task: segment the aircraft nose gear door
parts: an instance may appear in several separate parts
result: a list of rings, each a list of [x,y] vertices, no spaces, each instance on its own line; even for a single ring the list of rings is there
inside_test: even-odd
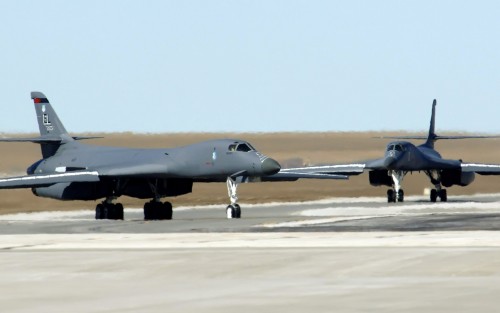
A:
[[[237,194],[238,182],[234,179],[230,177],[227,178],[227,183],[228,195],[230,199],[231,203],[231,204],[227,206],[226,210],[227,218],[229,219],[236,218],[240,218],[241,216],[241,209],[239,205],[237,203],[238,199]]]

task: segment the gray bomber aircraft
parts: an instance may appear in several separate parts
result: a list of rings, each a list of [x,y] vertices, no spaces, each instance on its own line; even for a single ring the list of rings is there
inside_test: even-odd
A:
[[[368,169],[370,184],[374,186],[388,186],[392,188],[387,191],[387,202],[404,202],[404,192],[402,188],[402,180],[408,172],[424,172],[429,178],[434,187],[430,193],[430,201],[436,203],[438,196],[442,202],[447,201],[447,191],[443,187],[449,187],[454,185],[467,186],[474,181],[476,173],[482,175],[500,175],[500,164],[465,163],[461,160],[445,159],[434,149],[434,143],[440,139],[494,138],[499,136],[438,136],[435,132],[435,115],[436,99],[432,105],[432,112],[428,137],[420,136],[384,137],[381,138],[403,139],[425,139],[425,143],[418,146],[406,141],[395,141],[388,144],[383,158],[350,164],[344,164],[324,165],[304,168],[284,169],[280,173],[292,172],[298,173],[336,174],[351,175],[359,175]]]
[[[278,162],[257,151],[251,144],[243,140],[225,139],[207,141],[182,147],[159,149],[138,149],[96,146],[80,143],[79,140],[99,137],[73,137],[69,135],[44,94],[40,92],[32,92],[31,97],[34,102],[40,133],[40,137],[30,138],[5,138],[0,141],[17,142],[31,142],[40,144],[43,158],[31,165],[27,170],[27,176],[0,178],[0,189],[31,188],[36,196],[52,198],[60,200],[105,200],[96,206],[96,219],[123,219],[123,205],[112,201],[123,195],[143,199],[153,199],[144,205],[144,216],[145,220],[172,219],[172,206],[170,202],[161,202],[161,198],[182,195],[192,192],[193,182],[226,182],[231,204],[226,207],[227,218],[241,218],[241,209],[238,203],[237,190],[238,185],[243,182],[276,181],[292,181],[300,178],[347,179],[344,175],[313,173],[280,173],[280,166]]]

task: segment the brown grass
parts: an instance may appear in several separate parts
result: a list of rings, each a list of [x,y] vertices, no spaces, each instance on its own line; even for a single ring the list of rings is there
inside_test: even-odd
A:
[[[375,136],[399,135],[395,133],[337,132],[328,133],[254,133],[224,134],[204,133],[146,134],[120,133],[104,134],[105,138],[86,141],[93,144],[132,147],[174,147],[217,138],[237,138],[247,140],[263,153],[276,159],[283,165],[294,166],[302,162],[308,164],[349,162],[381,157],[389,140],[371,138]],[[385,196],[386,187],[371,187],[368,182],[368,176],[365,172],[359,176],[353,176],[349,181],[301,180],[294,182],[242,184],[239,189],[239,198],[242,203],[252,203],[272,201],[301,201],[331,197]],[[35,197],[30,190],[1,190],[0,213],[27,212],[50,210],[68,210],[93,208],[97,202],[70,201],[66,202]],[[445,158],[452,158],[485,163],[500,163],[500,142],[496,138],[482,140],[458,140],[454,141],[444,140],[437,142],[436,147]],[[7,176],[23,174],[28,166],[40,158],[39,145],[27,143],[0,143],[2,154],[0,162],[0,171]],[[204,184],[195,184],[194,193],[170,199],[174,205],[219,204],[228,202],[226,186],[220,183]],[[448,190],[450,197],[457,194],[492,193],[500,191],[500,177],[478,176],[473,184],[467,187],[453,187]],[[424,188],[431,186],[423,172],[405,176],[404,188],[407,195],[422,194]],[[144,201],[122,196],[119,200],[126,206],[142,207]],[[23,134],[19,137],[34,136],[34,134]]]

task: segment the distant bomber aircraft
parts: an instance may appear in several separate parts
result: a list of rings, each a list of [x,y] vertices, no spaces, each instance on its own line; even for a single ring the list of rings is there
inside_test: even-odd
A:
[[[237,190],[238,184],[242,182],[265,181],[287,181],[307,178],[346,179],[346,176],[333,174],[299,173],[292,172],[280,173],[280,166],[277,161],[260,153],[249,143],[242,140],[224,139],[207,141],[182,147],[159,149],[136,149],[87,145],[77,141],[97,137],[70,137],[44,94],[40,92],[32,92],[31,97],[34,102],[40,133],[40,137],[0,139],[0,141],[17,142],[31,142],[40,144],[43,158],[29,167],[26,176],[4,178],[0,180],[0,189],[31,188],[36,196],[47,197],[62,200],[95,200],[104,198],[104,201],[96,206],[96,219],[123,219],[123,205],[112,201],[123,195],[143,199],[153,199],[144,205],[144,219],[172,219],[172,206],[170,202],[161,202],[161,198],[182,195],[192,192],[193,182],[226,182],[231,203],[226,209],[227,218],[241,218],[241,209],[238,203]]]
[[[436,99],[432,105],[432,112],[428,137],[418,136],[388,137],[382,138],[403,139],[427,139],[424,144],[416,146],[406,141],[396,141],[388,144],[383,158],[350,164],[327,165],[303,168],[283,169],[280,173],[292,172],[297,173],[335,174],[354,175],[359,175],[365,170],[369,170],[369,183],[374,186],[388,186],[392,188],[387,191],[387,202],[404,202],[404,192],[402,188],[402,181],[407,173],[417,171],[426,173],[434,187],[430,193],[430,202],[436,202],[438,197],[443,202],[447,201],[447,191],[443,187],[449,187],[455,185],[466,186],[472,183],[475,178],[475,173],[482,175],[500,175],[500,165],[494,164],[464,163],[460,160],[443,159],[439,153],[434,149],[434,143],[440,139],[494,138],[498,136],[439,136],[435,134],[435,115]]]

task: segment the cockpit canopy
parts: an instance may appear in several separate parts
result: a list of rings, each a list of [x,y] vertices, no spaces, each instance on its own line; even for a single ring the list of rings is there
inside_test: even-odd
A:
[[[397,151],[401,152],[406,150],[404,145],[400,144],[389,144],[387,147],[387,151]]]
[[[228,151],[236,151],[245,152],[254,151],[255,149],[248,143],[240,143],[236,142],[228,146]]]

